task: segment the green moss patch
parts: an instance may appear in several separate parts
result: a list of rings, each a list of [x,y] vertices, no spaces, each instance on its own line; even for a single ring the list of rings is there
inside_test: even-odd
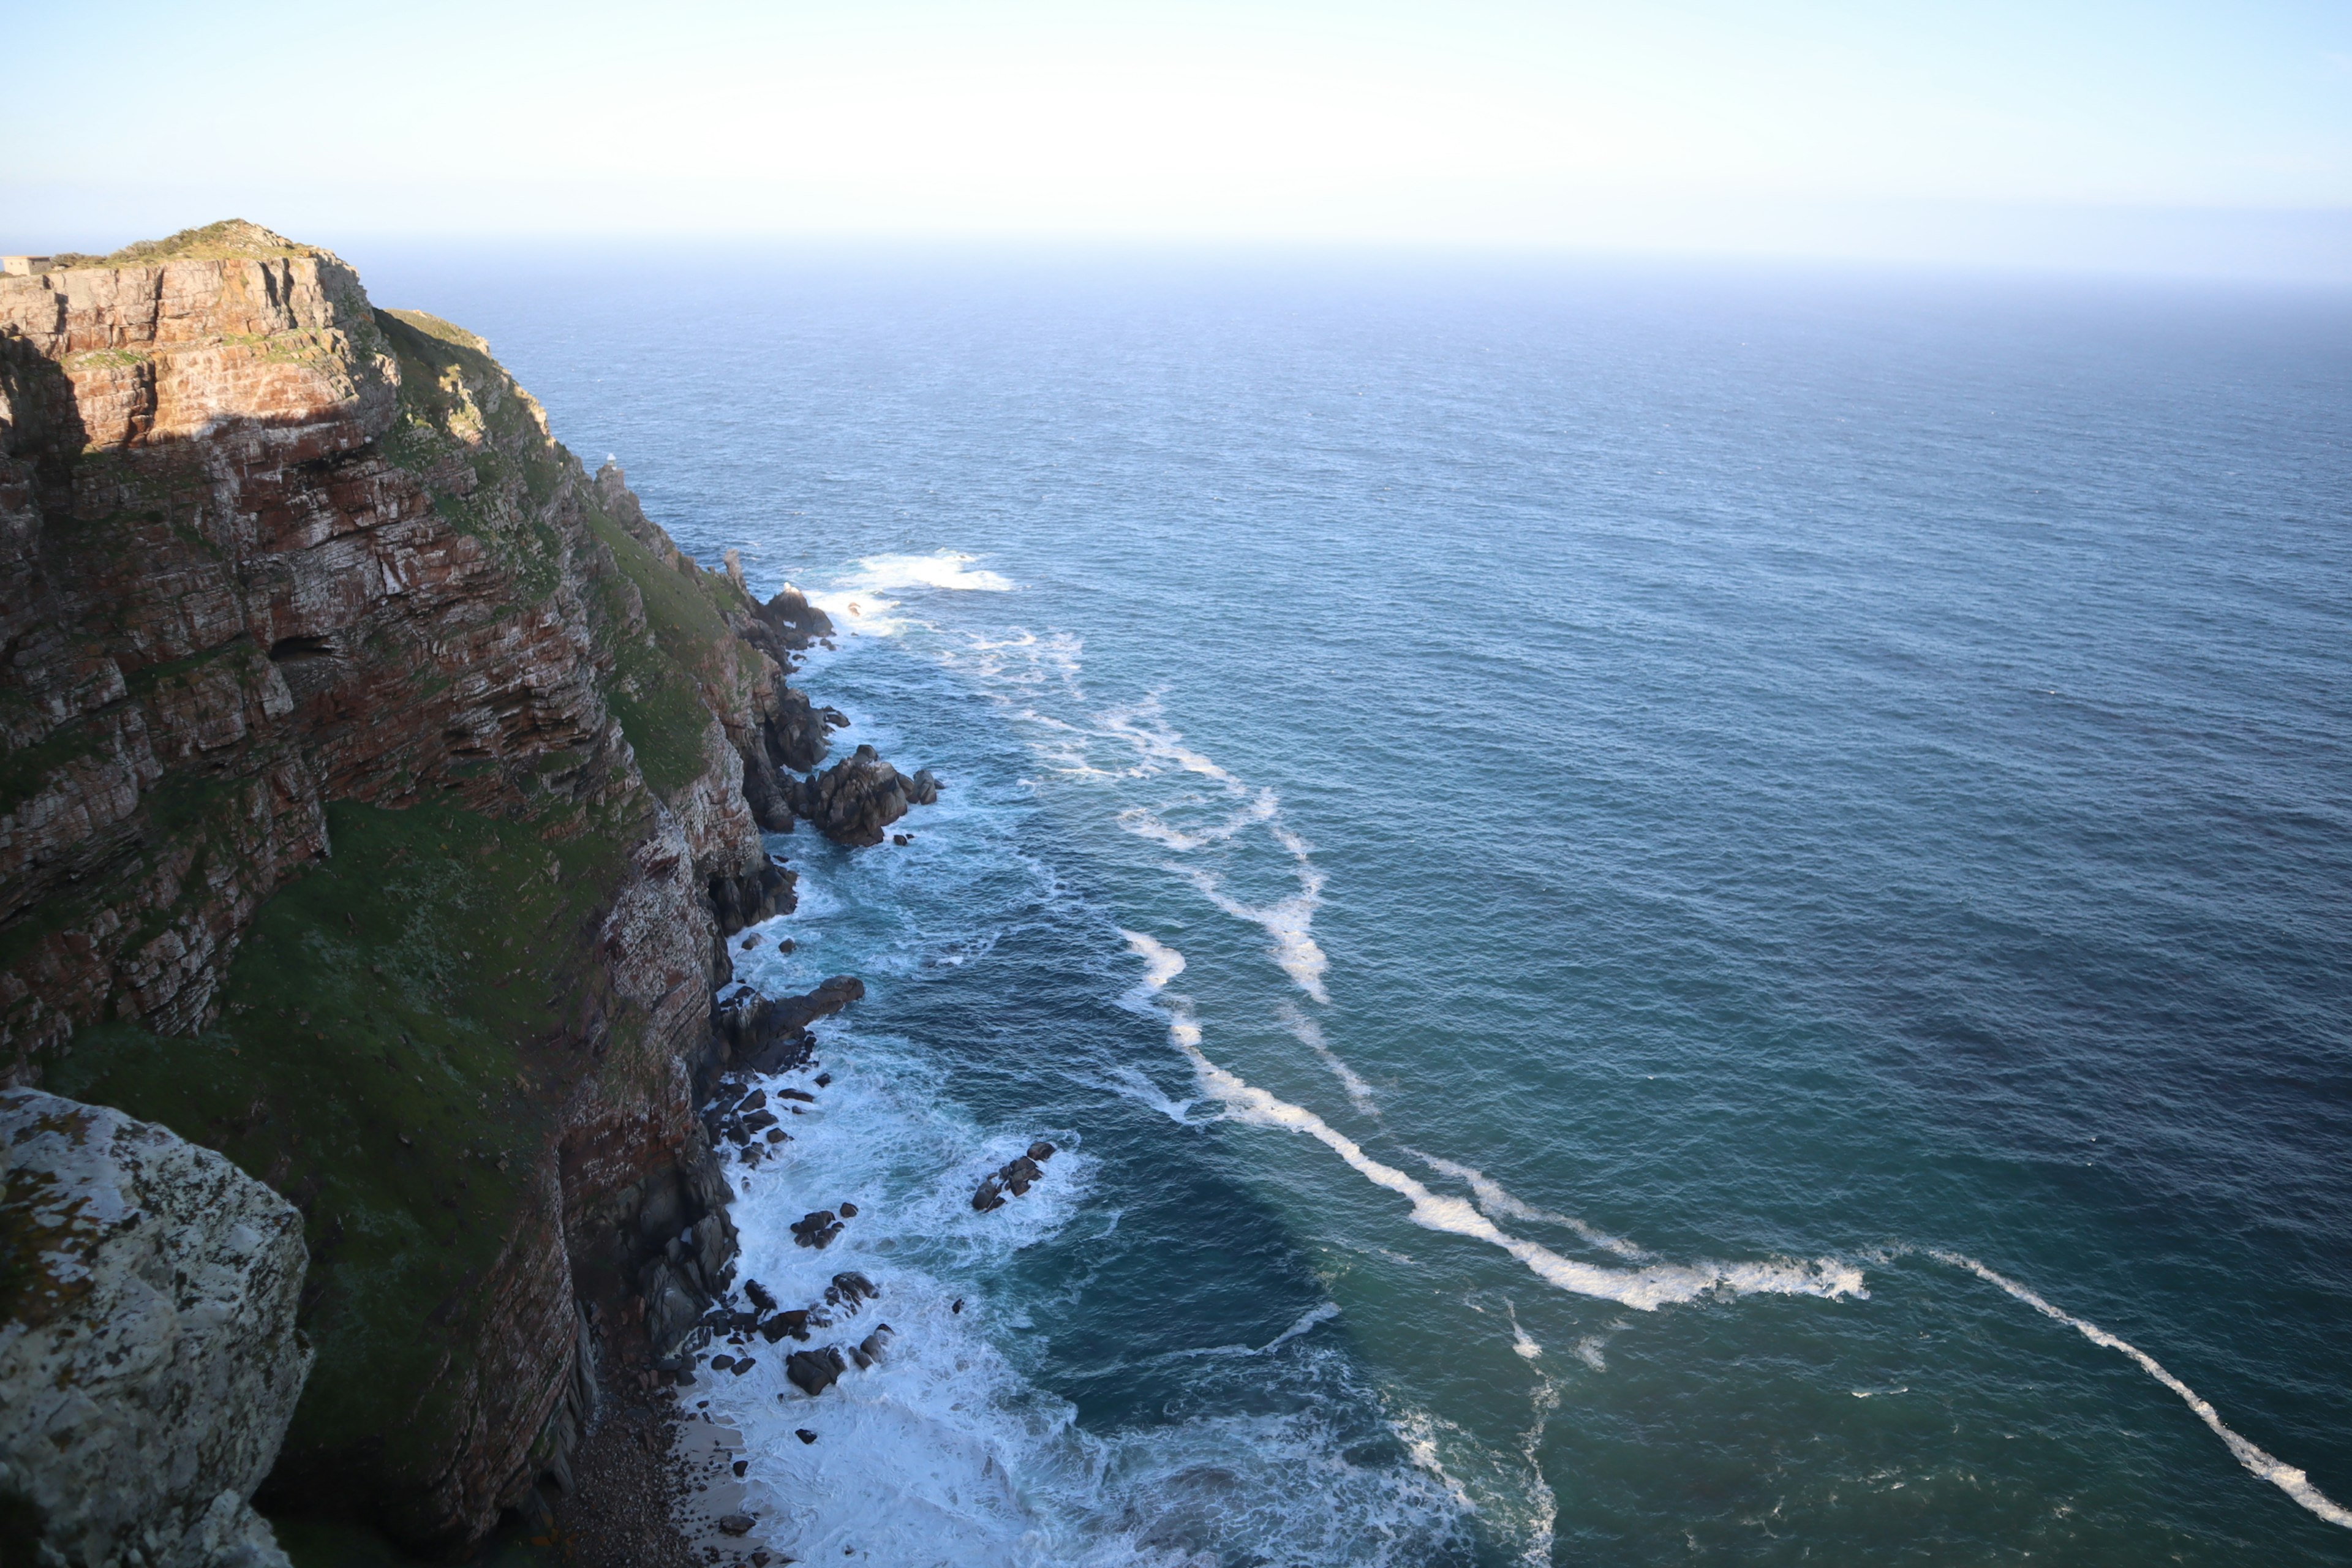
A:
[[[341,802],[329,808],[333,858],[289,883],[263,906],[229,970],[219,1023],[195,1038],[164,1038],[121,1022],[85,1028],[47,1077],[52,1090],[161,1121],[286,1193],[304,1210],[312,1260],[302,1320],[320,1354],[287,1444],[295,1463],[380,1445],[394,1471],[412,1474],[446,1432],[466,1366],[493,1326],[478,1321],[479,1279],[497,1259],[528,1197],[524,1185],[572,1089],[592,1063],[575,1037],[604,983],[593,946],[604,903],[623,873],[620,823],[499,821],[438,803],[399,812]]]

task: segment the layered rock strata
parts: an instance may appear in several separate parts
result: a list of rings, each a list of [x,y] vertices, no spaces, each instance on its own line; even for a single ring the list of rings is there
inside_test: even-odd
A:
[[[588,476],[478,337],[423,313],[376,310],[340,259],[234,223],[0,283],[0,1079],[124,1109],[218,1152],[294,1203],[310,1251],[299,1319],[318,1354],[263,1503],[362,1515],[416,1551],[462,1552],[509,1510],[537,1512],[591,1402],[583,1353],[645,1358],[652,1271],[707,1289],[733,1246],[697,1093],[734,1055],[710,1008],[733,930],[791,907],[791,876],[766,855],[761,830],[790,827],[797,773],[823,761],[827,719],[782,679],[793,651],[829,627],[795,595],[761,605],[679,552],[610,467]]]

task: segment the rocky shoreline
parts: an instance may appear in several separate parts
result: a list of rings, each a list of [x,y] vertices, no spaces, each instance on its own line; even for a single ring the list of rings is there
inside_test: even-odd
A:
[[[785,1308],[737,1273],[722,1147],[753,1166],[774,1148],[783,1095],[753,1081],[808,1061],[812,1026],[864,995],[852,975],[781,1000],[730,986],[738,933],[793,907],[793,875],[763,841],[803,824],[843,844],[871,847],[941,788],[928,772],[904,776],[867,747],[824,769],[841,716],[788,684],[797,654],[832,628],[796,591],[753,599],[734,560],[708,571],[647,518],[615,465],[588,475],[479,339],[431,315],[376,309],[340,259],[236,222],[0,281],[0,1082],[16,1089],[0,1120],[0,1528],[69,1562],[283,1563],[260,1512],[346,1521],[420,1555],[462,1559],[505,1521],[589,1562],[760,1561],[757,1542],[701,1518],[736,1479],[678,1384],[781,1352],[805,1389],[887,1350],[885,1331],[817,1344],[811,1331],[874,1313],[872,1282],[845,1272],[822,1301]],[[142,1246],[204,1258],[221,1312],[97,1289]],[[283,1258],[187,1222],[158,1227],[200,1170],[242,1212],[274,1215]],[[184,1388],[217,1321],[247,1323],[218,1344],[275,1347],[209,1406]],[[100,1489],[59,1458],[81,1434],[152,1458],[136,1484]],[[138,1173],[73,1152],[100,1135],[157,1152]],[[148,1382],[75,1361],[69,1347],[111,1337]],[[855,1211],[810,1215],[817,1247]]]

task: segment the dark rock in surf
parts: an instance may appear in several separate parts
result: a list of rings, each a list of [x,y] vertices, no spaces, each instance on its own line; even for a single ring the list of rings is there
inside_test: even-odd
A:
[[[827,1346],[818,1350],[794,1352],[786,1358],[786,1377],[805,1394],[814,1398],[835,1384],[847,1368],[847,1362],[837,1347]]]
[[[715,1007],[711,1023],[722,1054],[722,1065],[764,1073],[783,1071],[806,1063],[815,1043],[807,1027],[817,1019],[833,1016],[865,996],[866,987],[855,976],[840,975],[827,979],[812,991],[795,997],[770,999],[746,990]]]
[[[844,1227],[832,1210],[819,1210],[807,1215],[789,1227],[797,1245],[823,1249],[840,1235]]]
[[[940,782],[927,769],[908,778],[879,757],[871,745],[860,744],[852,756],[821,774],[813,773],[800,781],[784,780],[780,784],[790,808],[835,842],[862,847],[881,844],[887,830],[912,806],[936,804]]]

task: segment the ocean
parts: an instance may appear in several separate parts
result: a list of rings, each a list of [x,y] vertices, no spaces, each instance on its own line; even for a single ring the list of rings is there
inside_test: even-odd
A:
[[[892,761],[947,781],[906,844],[848,852],[803,833],[774,839],[802,893],[740,972],[777,994],[850,972],[871,994],[821,1035],[785,1156],[736,1175],[746,1272],[793,1299],[854,1268],[881,1286],[893,1352],[812,1402],[768,1365],[688,1392],[740,1433],[766,1538],[801,1559],[925,1565],[1792,1563],[2352,1563],[2352,296],[2092,280],[1748,267],[1329,255],[571,249],[354,253],[378,302],[427,308],[484,333],[590,467],[615,454],[651,514],[707,563],[735,547],[756,590],[800,584],[844,629],[795,679]],[[977,1214],[974,1184],[1039,1137],[1058,1150],[1028,1195]],[[790,1222],[850,1199],[861,1213],[824,1253],[793,1245]]]

